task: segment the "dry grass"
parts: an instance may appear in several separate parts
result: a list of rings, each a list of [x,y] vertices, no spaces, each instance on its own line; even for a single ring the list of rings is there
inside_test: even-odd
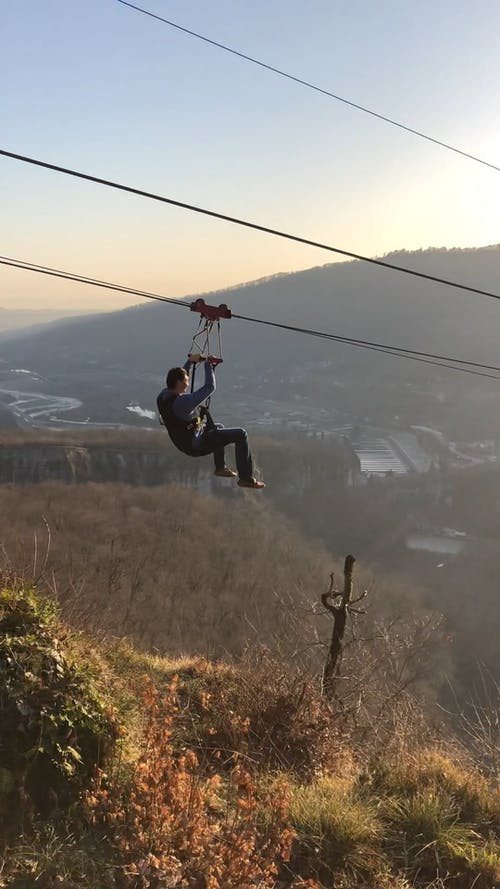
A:
[[[486,837],[492,832],[500,836],[500,791],[457,749],[448,750],[438,746],[430,746],[415,750],[407,749],[397,758],[389,758],[375,767],[369,779],[374,792],[396,797],[416,794],[424,790],[436,794],[445,794],[453,800],[461,821],[473,823],[475,830],[480,832]]]
[[[367,779],[366,773],[361,783],[367,798],[376,800],[385,825],[384,851],[395,867],[415,886],[445,886],[451,889],[493,889],[500,882],[499,793],[472,765],[455,752],[432,746],[414,750],[401,750],[398,758],[391,757],[380,763]]]
[[[352,781],[338,778],[324,777],[305,785],[293,786],[289,814],[290,823],[297,834],[290,869],[305,876],[313,877],[328,885],[328,881],[343,873],[357,879],[376,873],[381,863],[380,843],[383,830],[382,823],[372,802],[361,799],[357,794]]]

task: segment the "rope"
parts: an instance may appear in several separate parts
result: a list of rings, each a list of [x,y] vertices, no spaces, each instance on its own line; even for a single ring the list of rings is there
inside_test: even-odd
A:
[[[0,155],[29,164],[122,191],[174,206],[243,227],[269,234],[280,238],[320,249],[346,257],[450,287],[500,300],[500,294],[394,264],[384,260],[369,257],[320,242],[222,213],[112,181],[104,178],[95,176],[19,154],[0,149]]]
[[[227,45],[185,27],[125,0],[117,0],[120,4],[161,22],[178,31],[195,38],[289,80],[382,121],[454,153],[478,163],[496,171],[500,172],[500,167],[473,154],[395,120],[381,113],[341,96],[289,72],[283,70]]]
[[[497,380],[500,378],[484,371],[492,371],[500,373],[500,366],[485,364],[468,360],[370,341],[357,339],[340,335],[237,314],[232,314],[233,318],[255,324],[259,324],[311,336],[386,354],[453,370]],[[190,304],[185,301],[173,299],[162,295],[88,277],[0,255],[0,264],[7,266],[102,288],[138,296],[190,309]]]

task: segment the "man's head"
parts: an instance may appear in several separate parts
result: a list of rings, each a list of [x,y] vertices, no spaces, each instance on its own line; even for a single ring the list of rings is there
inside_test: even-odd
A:
[[[184,367],[176,367],[169,370],[166,379],[167,388],[171,391],[177,394],[184,394],[188,388],[189,382],[189,375]]]

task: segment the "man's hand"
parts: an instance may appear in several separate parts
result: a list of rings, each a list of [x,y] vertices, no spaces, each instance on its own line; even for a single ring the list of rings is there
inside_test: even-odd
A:
[[[205,360],[203,356],[199,354],[195,354],[189,353],[188,356],[189,361],[194,364],[200,363],[201,361]]]

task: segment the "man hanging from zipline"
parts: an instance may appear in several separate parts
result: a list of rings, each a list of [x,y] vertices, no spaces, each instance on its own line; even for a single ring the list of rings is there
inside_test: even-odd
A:
[[[254,477],[253,463],[246,431],[241,428],[225,428],[221,425],[214,423],[208,410],[204,405],[216,389],[214,367],[221,360],[210,356],[205,358],[199,354],[190,353],[184,367],[174,367],[169,370],[166,379],[166,387],[159,394],[157,400],[158,409],[171,440],[178,449],[189,456],[196,457],[213,454],[215,465],[215,475],[224,478],[238,478],[238,485],[245,488],[258,489],[264,488],[265,484]],[[189,393],[190,375],[202,361],[205,365],[205,384],[198,389]],[[225,447],[234,443],[237,469],[237,473],[227,466],[225,460]]]

